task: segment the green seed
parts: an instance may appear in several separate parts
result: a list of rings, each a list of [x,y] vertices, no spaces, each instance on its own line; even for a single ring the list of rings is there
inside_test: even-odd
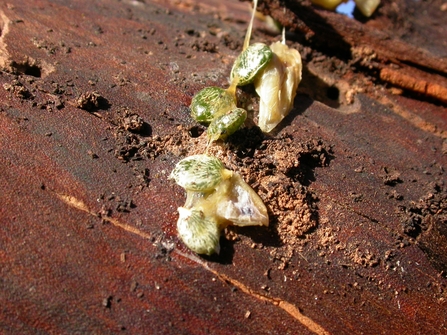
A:
[[[236,101],[235,96],[230,93],[226,90],[218,87],[207,87],[198,92],[193,98],[190,107],[191,111],[191,115],[196,121],[200,122],[207,123],[211,122],[214,118],[220,116],[224,114],[228,111],[236,107]]]
[[[219,244],[220,230],[219,226],[213,217],[205,217],[202,211],[194,209],[189,209],[180,207],[178,208],[179,214],[179,218],[177,222],[177,229],[180,237],[187,247],[196,253],[210,255],[214,253],[219,253]]]
[[[266,45],[262,43],[255,43],[248,46],[236,59],[231,72],[231,81],[236,80],[238,86],[243,86],[248,84],[252,82],[259,71],[263,69],[269,62],[273,55],[273,53],[270,48]]]
[[[245,109],[237,108],[224,115],[214,119],[210,124],[207,131],[207,135],[211,141],[215,141],[219,139],[223,139],[224,140],[239,129],[245,121],[247,117],[247,113]]]
[[[188,157],[178,162],[171,174],[170,177],[174,179],[178,185],[184,188],[185,190],[203,192],[209,191],[216,187],[222,180],[225,169],[219,159],[203,154],[201,155],[196,155]]]

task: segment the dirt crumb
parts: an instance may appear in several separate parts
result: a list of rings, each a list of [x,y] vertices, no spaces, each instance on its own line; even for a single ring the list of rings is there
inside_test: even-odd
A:
[[[405,234],[411,237],[416,238],[422,233],[428,229],[430,220],[434,220],[445,223],[447,222],[447,187],[441,182],[437,183],[432,183],[427,186],[427,193],[416,202],[411,201],[407,206],[403,204],[397,207],[401,214],[401,219],[403,231]]]
[[[430,262],[444,277],[447,273],[447,227],[447,188],[442,181],[426,184],[427,193],[416,202],[411,201],[406,205],[401,205],[397,207],[401,214],[401,218],[403,233],[413,239],[420,249],[427,255]]]
[[[195,41],[191,44],[191,48],[196,51],[201,51],[205,52],[216,53],[218,50],[218,48],[216,44],[212,42],[205,40],[200,39]]]
[[[355,264],[358,264],[366,268],[367,267],[373,267],[378,265],[380,261],[379,259],[374,253],[367,249],[365,250],[360,249],[362,248],[357,247],[355,250],[348,255],[352,260]]]
[[[14,79],[11,83],[7,83],[3,84],[3,88],[7,91],[13,93],[17,98],[25,100],[26,99],[32,99],[33,97],[32,93],[19,81]]]
[[[383,167],[382,170],[383,170],[382,177],[384,185],[393,186],[394,186],[399,183],[403,183],[400,177],[400,172],[393,168],[387,167]]]
[[[340,242],[338,238],[337,237],[337,232],[335,232],[333,228],[329,227],[322,227],[324,228],[318,230],[317,234],[319,239],[318,248],[321,249],[325,248],[329,248],[335,245],[336,245],[338,250],[345,248],[341,246],[339,246]]]
[[[86,92],[81,94],[78,98],[75,103],[75,106],[80,109],[90,112],[100,109],[106,109],[110,106],[109,105],[108,101],[97,92]]]
[[[226,46],[231,50],[238,50],[240,49],[242,45],[239,39],[234,39],[231,35],[227,34],[224,34],[221,39],[222,43]]]

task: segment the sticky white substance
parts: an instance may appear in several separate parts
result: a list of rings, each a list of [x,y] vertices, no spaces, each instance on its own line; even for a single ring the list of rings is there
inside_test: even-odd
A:
[[[293,108],[293,104],[297,89],[302,77],[302,66],[301,57],[299,53],[296,49],[290,48],[283,42],[275,42],[270,47],[274,54],[270,62],[255,79],[254,84],[256,91],[260,97],[259,114],[259,119],[258,126],[265,132],[269,132],[275,128]]]
[[[269,221],[266,207],[265,206],[257,194],[253,191],[249,185],[245,183],[239,175],[235,174],[232,178],[232,186],[217,205],[216,215],[232,222],[234,225],[241,226],[261,225],[268,226]]]

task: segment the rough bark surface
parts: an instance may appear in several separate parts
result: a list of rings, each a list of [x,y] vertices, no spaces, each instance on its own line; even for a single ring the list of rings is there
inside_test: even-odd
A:
[[[175,163],[187,155],[202,152],[206,148],[205,128],[190,119],[188,107],[193,95],[205,86],[227,87],[230,68],[241,48],[250,15],[250,4],[236,1],[110,1],[17,0],[0,4],[0,329],[3,334],[121,334],[434,334],[447,333],[447,190],[445,171],[447,164],[447,81],[445,4],[439,2],[385,1],[368,21],[356,14],[353,19],[296,1],[262,1],[258,7],[288,28],[287,43],[301,51],[305,71],[292,112],[271,135],[265,136],[249,121],[225,143],[209,148],[229,168],[238,171],[266,202],[271,219],[269,227],[231,228],[221,237],[221,254],[205,258],[190,253],[176,237],[177,207],[184,203],[184,191],[167,178]],[[259,18],[251,40],[271,43],[281,36]],[[258,101],[252,88],[237,91],[242,102],[256,110]]]

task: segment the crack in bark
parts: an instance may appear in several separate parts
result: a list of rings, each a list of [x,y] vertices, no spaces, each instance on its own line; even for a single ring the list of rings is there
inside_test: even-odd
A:
[[[420,129],[425,132],[430,133],[434,135],[443,139],[447,139],[447,130],[440,130],[439,127],[432,123],[425,120],[421,117],[409,111],[405,108],[394,102],[390,99],[384,96],[378,97],[378,101],[384,105],[389,106],[392,111],[406,120],[414,126]]]
[[[173,252],[180,256],[191,260],[216,276],[222,281],[238,288],[244,293],[261,301],[270,303],[282,309],[299,322],[309,330],[318,335],[329,335],[330,333],[317,323],[310,318],[306,316],[293,304],[279,298],[268,297],[253,290],[241,282],[227,275],[220,273],[216,270],[209,267],[207,263],[195,256],[184,253],[176,249]],[[84,212],[98,218],[97,213],[93,212],[82,200],[70,195],[54,192],[55,195],[62,201],[71,207]],[[146,239],[150,239],[152,238],[151,234],[145,233],[138,229],[111,217],[107,217],[107,220],[117,227]]]
[[[65,203],[70,206],[74,208],[85,212],[95,217],[98,217],[98,214],[90,210],[86,204],[80,200],[72,196],[64,194],[60,194],[56,192],[54,192],[57,197]],[[108,216],[104,218],[115,226],[122,229],[126,231],[137,235],[146,239],[152,239],[152,235],[144,232],[132,226],[122,222],[114,218]]]
[[[230,284],[236,287],[244,293],[248,295],[264,302],[270,303],[282,309],[312,332],[318,335],[329,335],[330,333],[317,323],[310,318],[306,316],[293,304],[279,298],[273,297],[268,297],[253,290],[241,282],[227,275],[221,273],[216,270],[209,267],[207,263],[195,256],[187,254],[177,250],[174,250],[175,253],[193,261],[212,273],[220,280],[225,283]]]

